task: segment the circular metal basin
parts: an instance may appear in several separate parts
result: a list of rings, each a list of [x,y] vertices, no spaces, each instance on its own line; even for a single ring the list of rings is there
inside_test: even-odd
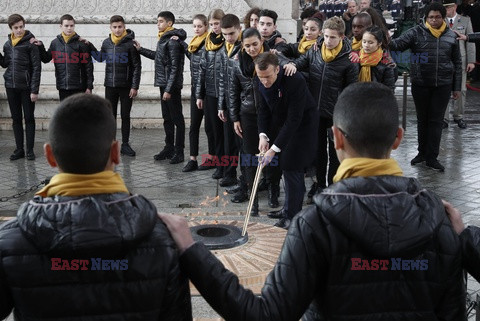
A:
[[[246,243],[248,240],[248,232],[242,237],[240,228],[232,225],[220,224],[207,224],[205,225],[199,225],[191,227],[191,232],[194,240],[204,243],[207,248],[211,250],[226,249],[233,248]]]

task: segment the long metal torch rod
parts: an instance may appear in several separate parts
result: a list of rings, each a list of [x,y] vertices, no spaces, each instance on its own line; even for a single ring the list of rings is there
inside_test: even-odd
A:
[[[257,167],[257,172],[256,170],[255,178],[253,184],[249,202],[243,226],[242,235],[243,237],[246,233],[248,224],[253,205],[257,190],[260,180],[261,173],[263,168],[263,161],[262,159],[263,155],[260,155],[259,159],[259,163]]]

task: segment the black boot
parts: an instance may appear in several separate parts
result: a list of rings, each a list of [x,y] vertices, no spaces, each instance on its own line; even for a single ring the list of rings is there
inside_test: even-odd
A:
[[[173,157],[174,153],[174,148],[170,146],[165,146],[163,150],[158,153],[159,154],[154,155],[154,159],[157,160],[161,160],[170,159]]]
[[[269,191],[268,198],[268,203],[271,208],[275,208],[279,206],[279,200],[278,202],[279,192],[279,185],[274,184],[270,183],[268,193]]]

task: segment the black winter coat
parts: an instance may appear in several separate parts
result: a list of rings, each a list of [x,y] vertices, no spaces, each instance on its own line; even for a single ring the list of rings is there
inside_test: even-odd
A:
[[[447,27],[444,33],[438,38],[434,37],[423,23],[408,30],[398,38],[392,40],[389,44],[390,51],[402,51],[410,49],[413,55],[418,55],[416,59],[412,58],[410,73],[412,84],[420,86],[435,87],[450,85],[452,86],[452,91],[461,91],[462,68],[460,52],[456,34]]]
[[[418,181],[412,178],[387,176],[349,178],[332,185],[322,193],[314,197],[315,204],[298,213],[290,226],[279,257],[273,271],[269,274],[259,297],[241,287],[236,276],[225,268],[202,244],[196,243],[181,255],[181,268],[212,307],[227,320],[256,320],[295,321],[301,319],[307,321],[317,320],[362,321],[407,320],[411,321],[440,320],[460,321],[465,319],[465,291],[463,287],[459,238],[453,230],[440,198],[433,193],[421,187]],[[380,260],[387,260],[386,264],[380,265]]]
[[[110,36],[103,41],[100,52],[99,53],[91,43],[92,54],[95,60],[100,62],[104,61],[106,62],[105,71],[105,79],[104,86],[111,87],[139,89],[141,74],[141,59],[139,54],[133,44],[133,39],[135,39],[135,35],[133,31],[127,28],[127,34],[116,46],[112,41]]]
[[[79,197],[37,198],[21,206],[15,219],[3,224],[0,229],[0,319],[6,318],[14,308],[15,320],[129,320],[192,320],[188,280],[180,273],[177,249],[165,225],[157,219],[155,206],[142,196],[119,193]],[[125,260],[110,270],[103,269],[104,260]],[[84,271],[75,259],[89,260]],[[52,263],[54,258],[68,259],[68,263]],[[100,270],[94,266],[94,259],[101,259]],[[73,269],[52,270],[61,266]]]
[[[154,86],[165,88],[165,92],[170,92],[175,89],[181,89],[183,85],[184,55],[184,49],[181,41],[186,40],[186,32],[182,29],[175,29],[165,33],[158,41],[156,51],[153,51],[142,47],[139,52],[144,56],[155,61],[155,75]],[[171,40],[171,36],[177,36],[179,40]]]
[[[283,51],[288,51],[288,46],[287,42],[283,39],[281,33],[277,31],[275,31],[269,39],[265,40],[265,41],[269,47],[269,48],[278,50],[279,51],[283,53],[285,52]]]
[[[480,283],[480,229],[478,226],[474,226],[470,225],[460,234],[460,238],[462,242],[462,254],[463,266],[467,271],[470,274]]]
[[[310,166],[316,154],[318,123],[318,113],[315,107],[315,103],[307,87],[306,82],[302,75],[299,72],[291,76],[285,76],[281,67],[276,82],[269,88],[265,88],[256,77],[259,91],[258,118],[258,131],[267,135],[270,141],[270,145],[275,145],[281,150],[280,157],[280,165],[283,170],[303,170]]]
[[[52,41],[47,52],[43,44],[39,48],[42,62],[47,63],[53,59],[55,67],[56,86],[57,90],[80,90],[93,89],[94,74],[93,73],[93,64],[89,46],[79,41],[80,36],[76,33],[66,44],[61,34]]]
[[[225,50],[222,45],[220,48],[214,51],[212,50],[206,50],[204,51],[200,61],[200,75],[199,80],[196,85],[195,95],[199,99],[204,99],[206,94],[207,95],[218,98],[220,94],[219,90],[220,88],[220,79],[224,77],[219,73],[223,73],[222,67],[222,59],[221,50]]]
[[[320,48],[322,46],[324,39],[320,37],[317,41],[318,50],[314,50],[313,45],[306,53],[295,60],[295,64],[300,71],[309,72],[308,83],[310,91],[315,101],[321,117],[332,119],[333,115],[333,110],[339,96],[345,87],[358,81],[358,65],[351,62],[349,56],[351,50],[351,46],[348,40],[343,40],[343,45],[341,51],[333,61],[327,63],[323,60]]]
[[[181,43],[184,45],[184,51],[187,57],[190,61],[190,65],[191,83],[192,92],[195,93],[197,85],[200,79],[200,65],[202,56],[205,51],[205,41],[200,45],[195,52],[191,53],[187,50],[188,46],[185,42]],[[203,97],[206,96],[204,92],[199,96]],[[205,86],[200,87],[205,91]]]
[[[232,85],[231,83],[232,79],[231,75],[238,64],[238,55],[242,49],[242,45],[239,40],[234,46],[229,56],[225,45],[220,49],[221,61],[221,70],[219,74],[220,79],[219,84],[218,110],[227,110],[229,107],[229,93],[232,89]]]
[[[396,79],[396,71],[394,66],[380,62],[376,65],[378,66],[371,67],[371,69],[372,81],[376,82],[381,83],[392,89],[392,91],[394,91],[396,86],[395,87]]]
[[[3,47],[4,56],[1,62],[2,67],[6,68],[4,75],[5,87],[7,88],[27,90],[34,94],[38,94],[41,76],[41,61],[38,47],[35,45],[30,43],[30,39],[35,37],[30,31],[26,30],[22,39],[18,42],[16,46],[13,46],[11,40],[11,33]]]

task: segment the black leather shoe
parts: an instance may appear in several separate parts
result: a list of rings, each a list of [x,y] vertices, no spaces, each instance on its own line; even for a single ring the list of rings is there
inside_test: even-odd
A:
[[[411,164],[412,166],[423,162],[425,161],[425,157],[422,155],[419,154],[411,160]]]
[[[21,158],[23,158],[25,157],[25,153],[23,149],[16,149],[10,157],[10,160],[17,160]]]
[[[28,150],[26,156],[27,160],[34,160],[36,159],[35,152],[34,154],[33,150]]]
[[[154,156],[154,160],[163,160],[172,158],[174,156],[174,152],[173,148],[169,148],[165,147],[162,151],[155,155]]]
[[[240,190],[237,191],[231,199],[231,202],[236,203],[242,203],[248,200],[248,195],[246,191],[240,189]]]
[[[467,123],[462,119],[457,119],[459,120],[454,120],[456,124],[457,122],[458,127],[462,129],[466,129],[467,127]]]
[[[210,160],[205,160],[202,164],[198,166],[198,170],[202,171],[203,170],[207,170],[214,169],[215,167],[215,165],[210,164],[213,162]]]
[[[221,179],[223,176],[223,169],[220,167],[218,167],[212,175],[212,178],[215,179]]]
[[[221,187],[232,186],[232,185],[236,185],[238,182],[237,178],[233,177],[226,177],[222,179],[219,184]]]
[[[136,156],[136,152],[133,150],[129,144],[130,143],[122,143],[121,149],[121,153],[122,155],[131,156],[131,157]]]
[[[184,156],[183,152],[179,153],[174,153],[174,154],[170,160],[169,163],[172,164],[176,164],[183,163],[184,161]]]
[[[275,208],[279,206],[278,195],[279,197],[279,186],[276,186],[270,185],[269,188],[268,203],[271,208]]]
[[[189,160],[189,161],[184,167],[182,170],[182,172],[189,172],[194,171],[198,169],[198,162],[195,160]]]
[[[253,217],[259,217],[259,213],[258,202],[255,206],[255,203],[252,207],[251,213],[249,214]]]
[[[238,184],[236,185],[227,187],[226,190],[227,193],[230,194],[234,194],[238,192],[241,188],[242,187]]]
[[[277,219],[281,219],[286,217],[286,213],[283,207],[282,209],[281,209],[277,211],[272,211],[267,214],[268,217],[270,218]]]
[[[275,227],[279,227],[288,230],[289,227],[291,223],[291,220],[287,218],[283,218],[278,221],[278,222],[274,224]]]
[[[440,172],[444,172],[445,169],[443,165],[442,166],[438,160],[431,160],[433,161],[428,161],[426,162],[426,166],[431,168]]]
[[[442,129],[447,129],[449,127],[448,122],[447,120],[443,120],[442,123]]]

